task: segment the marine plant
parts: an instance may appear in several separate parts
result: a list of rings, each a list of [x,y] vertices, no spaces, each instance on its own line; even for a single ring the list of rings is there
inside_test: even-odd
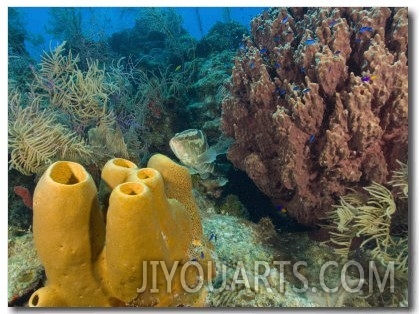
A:
[[[77,66],[80,59],[78,55],[74,56],[71,50],[64,56],[66,42],[63,42],[52,51],[43,55],[42,58],[39,71],[33,67],[32,70],[35,80],[33,84],[34,88],[42,98],[46,99],[50,105],[65,112],[74,123],[79,123],[87,125],[92,124],[94,125],[101,121],[108,124],[112,124],[114,120],[108,104],[110,95],[116,90],[116,86],[111,82],[105,80],[106,77],[104,69],[100,69],[97,61],[88,61],[89,68],[84,72]]]
[[[361,237],[364,239],[360,246],[363,247],[368,244],[373,244],[374,248],[372,251],[374,257],[380,257],[385,260],[389,260],[387,253],[388,248],[392,243],[390,232],[391,219],[396,210],[395,203],[391,192],[385,187],[375,182],[363,189],[368,193],[366,194],[355,192],[349,194],[341,197],[339,204],[333,206],[334,209],[328,213],[328,218],[332,220],[335,231],[330,232],[331,238],[331,242],[339,246],[334,249],[335,253],[347,259],[349,253],[352,240],[356,237]]]
[[[33,79],[26,89],[20,88],[12,83],[9,87],[9,150],[10,154],[9,165],[26,175],[42,172],[49,163],[62,159],[100,165],[102,159],[118,156],[127,157],[127,152],[121,132],[116,132],[115,117],[109,99],[116,90],[116,85],[108,80],[104,69],[100,68],[97,61],[88,61],[89,67],[85,72],[78,67],[79,55],[74,56],[71,50],[65,53],[65,42],[44,55],[38,67],[30,66]],[[88,141],[88,131],[101,125],[113,134],[113,149],[100,156],[98,148],[105,146],[107,142],[94,142],[98,137],[90,136]]]
[[[186,59],[194,59],[195,41],[182,26],[183,20],[181,16],[176,12],[174,8],[142,8],[139,13],[138,22],[140,27],[148,30],[149,34],[154,33],[160,33],[164,35],[163,40],[164,47],[178,58],[178,61],[186,61]]]
[[[34,173],[40,173],[45,170],[47,165],[53,161],[59,159],[87,161],[92,157],[93,153],[92,148],[79,136],[63,125],[58,122],[56,114],[52,111],[40,108],[40,97],[26,99],[19,93],[13,93],[9,96],[8,129],[9,135],[8,139],[10,155],[9,163],[11,167],[26,175]]]
[[[398,162],[401,168],[394,172],[389,185],[398,190],[396,199],[388,188],[375,182],[368,186],[363,188],[364,191],[356,191],[340,197],[339,205],[334,205],[327,215],[330,225],[324,225],[330,232],[330,242],[334,247],[334,251],[344,262],[350,258],[353,249],[361,250],[367,259],[379,261],[380,265],[380,272],[385,272],[385,268],[392,262],[394,266],[395,280],[400,282],[394,287],[406,287],[408,283],[408,259],[409,255],[408,240],[408,235],[392,234],[392,221],[398,211],[407,211],[408,207],[396,207],[396,200],[401,197],[408,198],[408,165]],[[405,298],[405,290],[399,290],[391,296],[391,304],[396,305]],[[357,238],[361,239],[360,247],[354,246],[354,242]]]
[[[19,11],[15,8],[8,8],[8,45],[9,51],[13,51],[14,53],[27,56],[27,54],[24,43],[25,39],[28,39],[28,34],[25,27],[22,16]]]
[[[80,55],[80,67],[84,70],[88,69],[87,60],[92,59],[104,61],[108,55],[108,50],[106,45],[105,30],[107,26],[104,17],[95,12],[95,14],[90,14],[91,18],[87,22],[86,18],[89,8],[65,7],[54,7],[49,9],[49,20],[45,31],[51,35],[60,42],[67,41],[67,48]],[[89,27],[85,27],[88,22]]]
[[[71,43],[75,44],[75,41],[83,35],[82,20],[82,9],[73,7],[55,7],[49,9],[49,17],[50,17],[46,31],[50,34],[54,36],[58,39],[62,41],[68,41]]]
[[[231,21],[220,22],[216,22],[214,26],[212,26],[208,33],[197,43],[197,54],[199,57],[208,58],[212,54],[224,52],[227,50],[230,51],[236,51],[240,45],[244,36],[249,35],[249,31],[245,27],[238,23],[234,21],[230,20]]]

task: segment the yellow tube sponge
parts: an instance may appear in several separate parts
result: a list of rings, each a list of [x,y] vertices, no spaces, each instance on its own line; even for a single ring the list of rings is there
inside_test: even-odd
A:
[[[168,198],[172,198],[177,200],[184,205],[191,219],[192,226],[191,229],[193,239],[189,247],[188,256],[192,259],[198,261],[204,271],[205,278],[212,278],[215,274],[215,269],[208,267],[208,262],[212,260],[208,241],[204,237],[199,210],[192,193],[192,182],[191,177],[187,168],[176,163],[166,156],[161,154],[154,154],[149,160],[147,166],[157,170],[162,176],[164,181],[165,191]],[[194,278],[196,274],[190,277]]]
[[[32,296],[29,303],[32,306],[93,306],[100,304],[107,306],[111,305],[92,272],[92,261],[96,260],[103,249],[105,238],[105,226],[99,211],[96,188],[92,178],[81,165],[71,162],[60,161],[51,165],[42,176],[37,185],[34,194],[33,234],[37,251],[45,269],[48,280],[47,287],[36,291]]]
[[[110,283],[116,296],[125,302],[130,303],[137,297],[137,288],[142,287],[144,271],[143,266],[143,261],[159,261],[164,259],[166,263],[167,249],[163,237],[159,231],[159,222],[156,216],[155,209],[153,205],[153,195],[150,189],[146,185],[139,182],[129,182],[118,185],[111,194],[107,218],[106,243],[106,260],[108,267]]]
[[[193,235],[194,239],[202,239],[203,234],[200,215],[192,193],[192,184],[191,177],[187,168],[176,163],[166,156],[161,154],[154,154],[149,160],[147,166],[155,169],[160,172],[164,180],[166,195],[170,198],[174,198],[183,204],[186,208],[192,220],[193,226]]]
[[[91,177],[81,165],[72,162],[60,161],[50,166],[41,178],[34,192],[34,218],[33,225],[36,248],[43,263],[48,281],[45,286],[34,292],[29,301],[29,306],[38,307],[55,306],[75,306],[79,307],[96,306],[196,306],[204,304],[205,287],[191,292],[191,288],[206,280],[209,269],[201,271],[197,268],[206,268],[211,255],[202,238],[202,227],[191,191],[191,180],[187,172],[164,159],[164,163],[156,162],[158,168],[140,168],[128,160],[116,158],[109,161],[103,169],[102,179],[111,191],[106,220],[101,215],[96,187]],[[180,183],[179,191],[175,187],[177,175]],[[210,275],[214,274],[212,264]],[[170,169],[165,169],[165,162]],[[168,191],[175,197],[169,196]]]
[[[137,170],[137,166],[132,162],[128,160],[121,158],[113,158],[106,163],[103,168],[101,174],[102,181],[106,184],[109,189],[114,189],[117,185],[126,181],[127,177],[131,174],[133,170]]]

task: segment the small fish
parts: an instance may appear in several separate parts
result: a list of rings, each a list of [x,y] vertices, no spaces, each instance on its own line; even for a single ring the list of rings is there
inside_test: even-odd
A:
[[[46,87],[52,90],[54,89],[55,85],[52,81],[48,80],[45,80],[44,83]]]
[[[311,91],[311,89],[310,88],[306,88],[302,90],[303,93],[307,93]]]
[[[217,238],[215,234],[213,233],[212,233],[209,238],[209,242],[210,241],[214,239],[216,241]]]
[[[268,51],[268,49],[266,48],[264,48],[260,50],[260,54],[266,54]]]
[[[342,52],[340,50],[336,50],[334,53],[334,55],[338,55]]]
[[[365,32],[373,32],[373,28],[368,26],[363,26],[365,27],[360,28],[359,33],[361,33],[361,34]]]
[[[360,43],[361,41],[361,39],[360,38],[356,38],[355,41],[356,43]]]
[[[249,66],[252,70],[255,66],[254,62],[250,62],[249,65]]]
[[[305,67],[300,67],[299,69],[301,73],[305,73],[306,71]]]
[[[282,205],[279,205],[275,207],[280,211],[282,211],[284,207]]]
[[[286,208],[282,208],[280,212],[283,214],[286,214],[287,213],[287,209]]]
[[[277,62],[276,61],[274,65],[276,69],[280,68],[282,66]]]
[[[174,71],[176,72],[180,70],[182,66],[180,65],[178,65],[175,69]]]
[[[309,144],[312,144],[313,143],[315,139],[315,135],[311,134],[313,135],[310,135],[310,137],[308,141]]]
[[[369,82],[371,78],[370,76],[364,76],[361,78],[362,82]]]
[[[281,23],[284,24],[288,21],[288,16],[287,16],[285,17],[281,20]]]
[[[300,88],[298,86],[294,86],[293,89],[293,91],[298,91]]]
[[[286,90],[284,89],[280,89],[278,86],[275,91],[279,93],[281,97],[282,96],[286,94]]]
[[[329,26],[331,27],[335,26],[338,22],[335,20],[331,20],[333,21],[329,22]]]
[[[197,260],[198,259],[195,258],[191,259],[191,262],[197,262]]]
[[[378,77],[376,75],[372,75],[370,78],[370,80],[374,80]]]
[[[204,252],[201,252],[200,256],[202,260],[203,258],[204,260],[205,254],[204,256]]]
[[[316,43],[316,40],[314,39],[307,39],[305,42],[306,45],[308,46],[312,45]]]

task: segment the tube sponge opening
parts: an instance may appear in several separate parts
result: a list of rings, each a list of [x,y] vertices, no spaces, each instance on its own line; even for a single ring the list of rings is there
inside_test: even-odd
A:
[[[88,179],[88,174],[82,166],[76,163],[64,161],[60,161],[55,163],[55,164],[51,169],[50,175],[51,179],[58,183],[66,185],[71,185],[79,183],[84,181]]]
[[[120,189],[121,193],[128,195],[140,195],[143,193],[144,193],[145,186],[138,183],[128,182],[122,184],[117,187],[118,188]]]
[[[137,168],[137,166],[132,162],[126,159],[120,158],[115,158],[113,159],[112,160],[113,164],[117,165],[116,166],[128,168]]]
[[[142,180],[154,177],[155,176],[160,174],[155,170],[150,168],[142,168],[137,171],[137,177]]]

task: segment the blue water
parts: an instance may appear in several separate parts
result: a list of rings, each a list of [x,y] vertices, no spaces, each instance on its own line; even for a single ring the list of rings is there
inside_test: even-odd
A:
[[[206,35],[212,26],[217,22],[236,21],[249,29],[250,22],[253,17],[262,12],[265,8],[253,7],[246,8],[234,7],[227,8],[215,7],[202,7],[198,8],[189,7],[175,8],[176,13],[182,17],[183,21],[183,26],[193,38],[199,39]],[[83,28],[86,32],[92,31],[92,34],[84,34],[94,36],[100,34],[108,37],[114,33],[125,29],[129,29],[134,26],[138,8],[107,8],[96,7],[92,8],[80,8],[82,16]],[[34,59],[38,60],[43,51],[50,51],[50,46],[54,47],[63,40],[55,38],[48,33],[49,24],[51,20],[49,12],[50,8],[44,7],[33,8],[17,8],[22,18],[27,32],[34,38],[41,39],[35,44],[26,40],[25,43],[27,50]]]

